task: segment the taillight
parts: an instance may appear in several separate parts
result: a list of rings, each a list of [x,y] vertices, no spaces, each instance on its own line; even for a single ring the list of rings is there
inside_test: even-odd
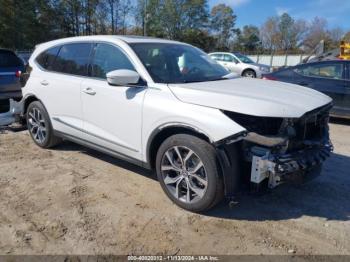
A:
[[[275,81],[278,79],[272,76],[266,75],[262,77],[262,79],[267,80],[271,80]]]
[[[15,72],[15,75],[18,79],[20,77],[22,72],[18,70]]]

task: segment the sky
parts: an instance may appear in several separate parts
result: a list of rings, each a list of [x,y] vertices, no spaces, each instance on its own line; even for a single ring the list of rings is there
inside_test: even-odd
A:
[[[329,28],[337,27],[338,26],[346,30],[350,30],[350,0],[209,0],[209,4],[210,8],[216,4],[223,3],[232,7],[237,17],[236,26],[240,28],[246,25],[255,25],[259,27],[265,21],[267,17],[278,15],[280,15],[285,12],[289,13],[294,19],[303,19],[310,21],[317,16],[322,17],[327,19]]]

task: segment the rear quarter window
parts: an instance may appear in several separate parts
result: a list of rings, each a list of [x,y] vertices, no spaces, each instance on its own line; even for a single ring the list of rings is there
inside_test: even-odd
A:
[[[92,43],[75,43],[73,44],[69,44],[63,45],[60,49],[58,54],[52,65],[49,69],[53,71],[58,72],[75,75],[82,76],[86,76],[91,52],[92,48]]]
[[[41,53],[36,59],[36,61],[41,67],[45,69],[50,70],[52,65],[55,60],[58,53],[60,49],[60,46],[58,46],[49,49]]]
[[[23,65],[23,63],[21,59],[16,56],[16,54],[11,51],[7,50],[0,50],[0,67],[22,67]]]

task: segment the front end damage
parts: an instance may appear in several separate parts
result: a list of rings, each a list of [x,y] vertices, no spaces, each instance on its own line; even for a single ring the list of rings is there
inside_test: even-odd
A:
[[[305,114],[300,118],[287,118],[257,117],[223,111],[226,115],[239,124],[246,128],[246,131],[224,140],[216,144],[220,162],[223,170],[226,196],[231,197],[237,192],[238,184],[243,181],[249,181],[255,189],[267,184],[268,188],[273,188],[286,181],[294,180],[303,181],[314,177],[320,174],[322,164],[334,149],[329,138],[329,130],[328,126],[329,116],[329,110],[333,105],[329,104]],[[242,174],[239,176],[234,176],[231,174]]]

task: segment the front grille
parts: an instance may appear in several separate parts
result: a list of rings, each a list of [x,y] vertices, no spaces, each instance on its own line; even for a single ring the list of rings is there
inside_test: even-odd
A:
[[[10,103],[9,99],[0,99],[0,113],[4,113],[9,111],[10,109]]]

